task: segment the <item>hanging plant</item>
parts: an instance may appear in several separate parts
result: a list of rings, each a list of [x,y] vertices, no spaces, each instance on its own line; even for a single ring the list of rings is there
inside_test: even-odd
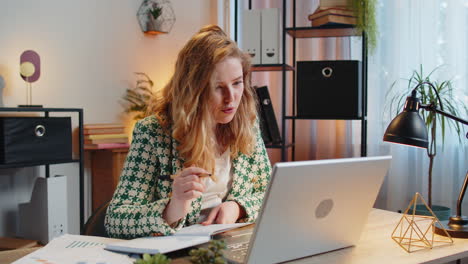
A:
[[[377,45],[377,41],[378,29],[376,21],[376,0],[350,0],[349,4],[351,9],[354,11],[356,18],[357,22],[356,27],[361,33],[364,32],[367,44],[368,50],[371,54],[374,52]]]
[[[168,0],[143,0],[143,1],[137,13],[138,20],[142,31],[148,34],[152,34],[152,35],[165,33],[169,33],[173,26],[175,22],[175,14],[170,1]]]

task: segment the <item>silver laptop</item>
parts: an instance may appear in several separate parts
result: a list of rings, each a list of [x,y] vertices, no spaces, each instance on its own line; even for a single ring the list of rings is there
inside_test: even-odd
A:
[[[241,263],[269,264],[287,261],[330,251],[355,245],[359,238],[390,164],[391,156],[371,157],[275,163],[273,170],[272,177],[262,205],[262,209],[253,232],[250,237],[246,236],[242,237],[246,245],[246,249],[243,255],[239,244],[228,240],[228,250],[224,253],[230,262]]]

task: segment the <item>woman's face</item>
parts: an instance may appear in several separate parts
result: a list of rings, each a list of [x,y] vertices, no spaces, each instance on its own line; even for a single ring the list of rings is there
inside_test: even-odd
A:
[[[232,120],[237,110],[241,100],[244,89],[243,78],[243,71],[240,59],[232,57],[229,57],[216,64],[213,76],[215,84],[215,88],[211,98],[211,108],[214,114],[216,124],[227,124]]]

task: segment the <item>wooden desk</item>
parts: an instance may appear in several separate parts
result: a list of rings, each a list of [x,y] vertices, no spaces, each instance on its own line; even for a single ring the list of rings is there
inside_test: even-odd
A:
[[[108,149],[90,150],[91,158],[92,188],[92,208],[93,212],[100,206],[111,199],[119,180],[120,175],[128,152],[128,148],[117,148],[115,149]]]
[[[331,263],[356,264],[395,263],[401,264],[420,263],[446,263],[451,261],[468,257],[468,239],[454,239],[454,244],[450,245],[421,250],[411,253],[407,253],[396,243],[391,239],[391,235],[401,217],[401,214],[383,210],[373,209],[369,216],[367,225],[365,227],[360,240],[356,246],[306,258],[289,262],[300,264]]]
[[[356,247],[347,248],[288,262],[288,263],[305,264],[327,263],[340,264],[395,263],[402,264],[425,263],[444,263],[468,257],[468,239],[454,239],[455,243],[451,245],[422,250],[411,253],[405,251],[391,239],[391,234],[400,219],[401,214],[382,210],[374,209],[371,212],[361,238]],[[6,259],[13,261],[31,251],[24,252],[10,251],[0,255],[0,259]],[[190,264],[188,257],[176,257],[170,256],[173,260],[170,264]],[[231,234],[238,232],[240,230],[233,230]],[[253,226],[249,226],[244,229],[250,228],[252,230]],[[230,231],[224,234],[229,235]]]
[[[325,263],[330,264],[360,264],[393,263],[404,264],[428,263],[432,264],[439,263],[444,263],[468,257],[468,239],[454,239],[454,244],[416,251],[412,253],[408,253],[392,240],[391,234],[398,223],[402,215],[397,213],[377,209],[373,209],[369,215],[368,221],[361,236],[360,240],[356,246],[287,262],[297,264],[321,264]],[[174,264],[186,264],[190,263],[187,257],[175,259]],[[228,237],[231,232],[235,234],[238,229],[222,234]],[[254,226],[248,226],[243,229],[252,228]]]

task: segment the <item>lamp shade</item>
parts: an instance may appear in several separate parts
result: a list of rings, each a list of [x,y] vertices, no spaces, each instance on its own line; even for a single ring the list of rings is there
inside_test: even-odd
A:
[[[407,111],[405,110],[394,118],[390,124],[387,128],[385,132],[383,140],[385,141],[414,146],[425,148],[429,147],[428,146],[428,135],[425,123],[417,111]]]

